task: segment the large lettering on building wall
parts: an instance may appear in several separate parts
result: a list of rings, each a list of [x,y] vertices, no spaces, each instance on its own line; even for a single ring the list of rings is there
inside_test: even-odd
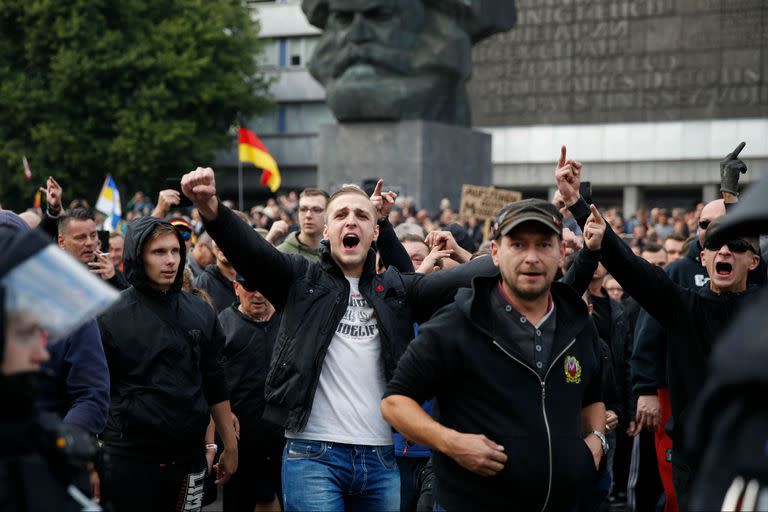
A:
[[[768,0],[518,0],[518,24],[512,31],[494,36],[474,48],[474,76],[469,86],[474,126],[486,126],[549,123],[573,123],[651,121],[745,117],[762,117],[768,114]]]

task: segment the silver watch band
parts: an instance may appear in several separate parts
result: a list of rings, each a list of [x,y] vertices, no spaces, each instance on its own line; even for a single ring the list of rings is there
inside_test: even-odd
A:
[[[591,432],[591,434],[595,435],[601,442],[602,447],[603,451],[603,455],[606,455],[608,453],[609,447],[607,440],[605,436],[602,432],[596,430]]]

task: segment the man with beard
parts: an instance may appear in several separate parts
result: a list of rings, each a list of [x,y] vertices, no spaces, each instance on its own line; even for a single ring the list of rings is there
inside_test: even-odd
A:
[[[471,76],[471,52],[473,44],[494,33],[507,30],[515,24],[516,16],[514,0],[303,0],[302,7],[311,23],[324,30],[309,66],[310,73],[326,88],[328,104],[339,121],[421,119],[468,126],[471,120],[465,84]]]
[[[555,206],[543,200],[529,199],[512,203],[498,215],[491,257],[498,269],[495,276],[474,278],[471,289],[460,290],[454,302],[420,327],[419,335],[409,346],[387,388],[381,409],[388,422],[408,439],[433,448],[437,504],[446,510],[488,509],[569,510],[594,486],[600,461],[608,449],[605,435],[606,413],[602,398],[602,367],[599,339],[584,302],[569,284],[553,282],[565,249],[562,240],[562,217]],[[434,395],[439,420],[431,419],[418,404]],[[585,230],[587,239],[594,234]]]

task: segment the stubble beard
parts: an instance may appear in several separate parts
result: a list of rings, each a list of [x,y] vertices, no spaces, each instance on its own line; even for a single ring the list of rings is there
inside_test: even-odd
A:
[[[551,281],[546,283],[545,284],[535,288],[522,288],[518,286],[513,282],[505,281],[506,284],[513,293],[516,296],[525,301],[533,301],[539,299],[549,293],[551,286]]]

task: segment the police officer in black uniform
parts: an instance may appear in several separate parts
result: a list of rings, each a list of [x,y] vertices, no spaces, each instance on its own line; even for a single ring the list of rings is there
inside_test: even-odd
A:
[[[0,359],[0,398],[3,404],[0,420],[0,511],[50,511],[103,510],[99,505],[91,500],[73,484],[94,465],[98,451],[92,437],[73,426],[63,424],[55,415],[37,412],[35,401],[42,364],[49,358],[46,347],[68,335],[86,320],[99,312],[117,298],[117,294],[90,273],[38,231],[25,231],[14,220],[19,218],[9,212],[2,212],[0,223]]]

